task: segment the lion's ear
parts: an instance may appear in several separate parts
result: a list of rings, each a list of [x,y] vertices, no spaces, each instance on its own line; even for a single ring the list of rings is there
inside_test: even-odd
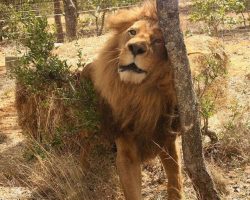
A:
[[[136,20],[137,22],[138,16],[138,11],[135,9],[131,9],[133,10],[123,10],[119,11],[115,14],[110,16],[107,21],[107,28],[120,32],[124,31],[125,30],[131,26]]]

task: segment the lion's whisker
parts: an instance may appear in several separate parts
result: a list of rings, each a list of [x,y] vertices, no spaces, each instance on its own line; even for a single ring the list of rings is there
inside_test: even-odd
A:
[[[120,53],[121,49],[122,48],[116,48],[115,50],[103,51],[101,52],[107,52],[105,53],[111,52],[115,52]]]
[[[119,57],[116,57],[116,58],[109,60],[108,63],[112,62],[119,59]]]

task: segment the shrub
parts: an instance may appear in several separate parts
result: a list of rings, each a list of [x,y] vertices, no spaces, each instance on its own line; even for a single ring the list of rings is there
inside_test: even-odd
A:
[[[227,65],[228,63],[226,54],[224,53],[221,55],[222,50],[220,44],[210,44],[209,48],[211,53],[206,54],[202,54],[196,58],[196,62],[201,70],[194,75],[193,79],[196,92],[198,99],[200,103],[200,110],[203,128],[202,129],[203,134],[209,136],[212,142],[217,142],[218,139],[216,133],[210,130],[209,129],[209,119],[217,112],[219,105],[220,99],[223,99],[224,88],[220,86],[223,85],[224,79],[227,72]]]
[[[19,26],[18,21],[19,23],[20,16],[15,10],[12,6],[8,6],[0,3],[0,41],[2,41],[5,39],[12,39],[17,38],[19,30]]]
[[[19,81],[29,88],[29,90],[33,90],[33,92],[38,92],[43,90],[41,89],[47,89],[47,86],[51,86],[58,87],[60,83],[64,81],[68,81],[70,78],[70,74],[69,72],[70,66],[67,65],[66,61],[59,60],[57,56],[51,54],[54,47],[54,38],[52,34],[48,32],[47,27],[48,26],[46,18],[36,18],[35,16],[31,16],[22,22],[26,33],[25,39],[21,41],[23,46],[29,51],[23,56],[19,60],[20,65],[16,66],[13,70],[13,73]]]
[[[61,148],[64,144],[78,143],[82,132],[89,132],[87,131],[97,132],[99,125],[99,115],[97,111],[97,99],[91,82],[86,78],[80,80],[76,72],[71,70],[71,66],[69,66],[65,60],[61,60],[55,55],[52,52],[55,40],[52,33],[47,30],[48,25],[46,18],[38,18],[30,15],[22,24],[26,31],[27,37],[21,41],[23,46],[27,48],[27,53],[22,56],[19,60],[19,64],[12,71],[12,75],[17,79],[16,104],[19,116],[19,124],[27,133],[48,146],[52,146]],[[70,146],[73,148],[74,144]]]
[[[246,28],[247,22],[247,20],[244,13],[247,11],[249,5],[249,1],[247,0],[227,0],[227,4],[228,10],[232,12],[238,14],[236,15],[240,14],[241,15],[239,23],[243,22],[243,23]]]
[[[205,155],[211,157],[218,163],[222,165],[228,165],[232,167],[237,167],[249,163],[250,154],[249,153],[250,146],[249,143],[250,137],[249,133],[250,129],[250,120],[247,114],[249,111],[249,106],[242,107],[236,102],[229,107],[230,115],[227,121],[225,122],[221,131],[219,134],[219,138],[218,142],[214,144],[210,144],[205,146]]]
[[[204,22],[206,24],[208,33],[212,35],[218,35],[219,27],[220,26],[226,24],[237,23],[237,20],[235,20],[227,14],[231,12],[237,14],[241,14],[243,23],[246,27],[246,21],[247,21],[244,14],[247,10],[247,4],[248,4],[247,0],[196,0],[192,0],[192,12],[190,18],[190,20],[195,22],[200,21]]]
[[[226,15],[226,10],[227,12],[224,2],[226,1],[216,0],[192,0],[193,5],[192,8],[192,13],[190,19],[192,21],[204,21],[207,26],[207,27],[209,34],[216,35],[218,35],[218,29],[220,24],[224,23]]]

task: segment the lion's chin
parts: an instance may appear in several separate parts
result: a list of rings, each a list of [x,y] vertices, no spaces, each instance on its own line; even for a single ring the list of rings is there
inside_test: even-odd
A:
[[[126,71],[122,72],[119,72],[119,74],[121,81],[128,83],[139,84],[146,78],[146,73],[136,73],[132,71]]]

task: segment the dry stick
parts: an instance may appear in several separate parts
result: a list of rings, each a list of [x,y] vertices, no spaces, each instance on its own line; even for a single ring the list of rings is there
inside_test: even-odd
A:
[[[180,118],[184,133],[182,136],[182,143],[184,162],[186,167],[187,173],[191,179],[199,200],[220,200],[212,179],[207,170],[204,162],[204,158],[202,148],[199,114],[199,109],[196,97],[194,91],[191,76],[191,72],[182,33],[180,27],[178,0],[157,0],[157,6],[159,19],[159,23],[164,35],[167,50],[175,75],[175,85],[177,96],[180,115]]]

